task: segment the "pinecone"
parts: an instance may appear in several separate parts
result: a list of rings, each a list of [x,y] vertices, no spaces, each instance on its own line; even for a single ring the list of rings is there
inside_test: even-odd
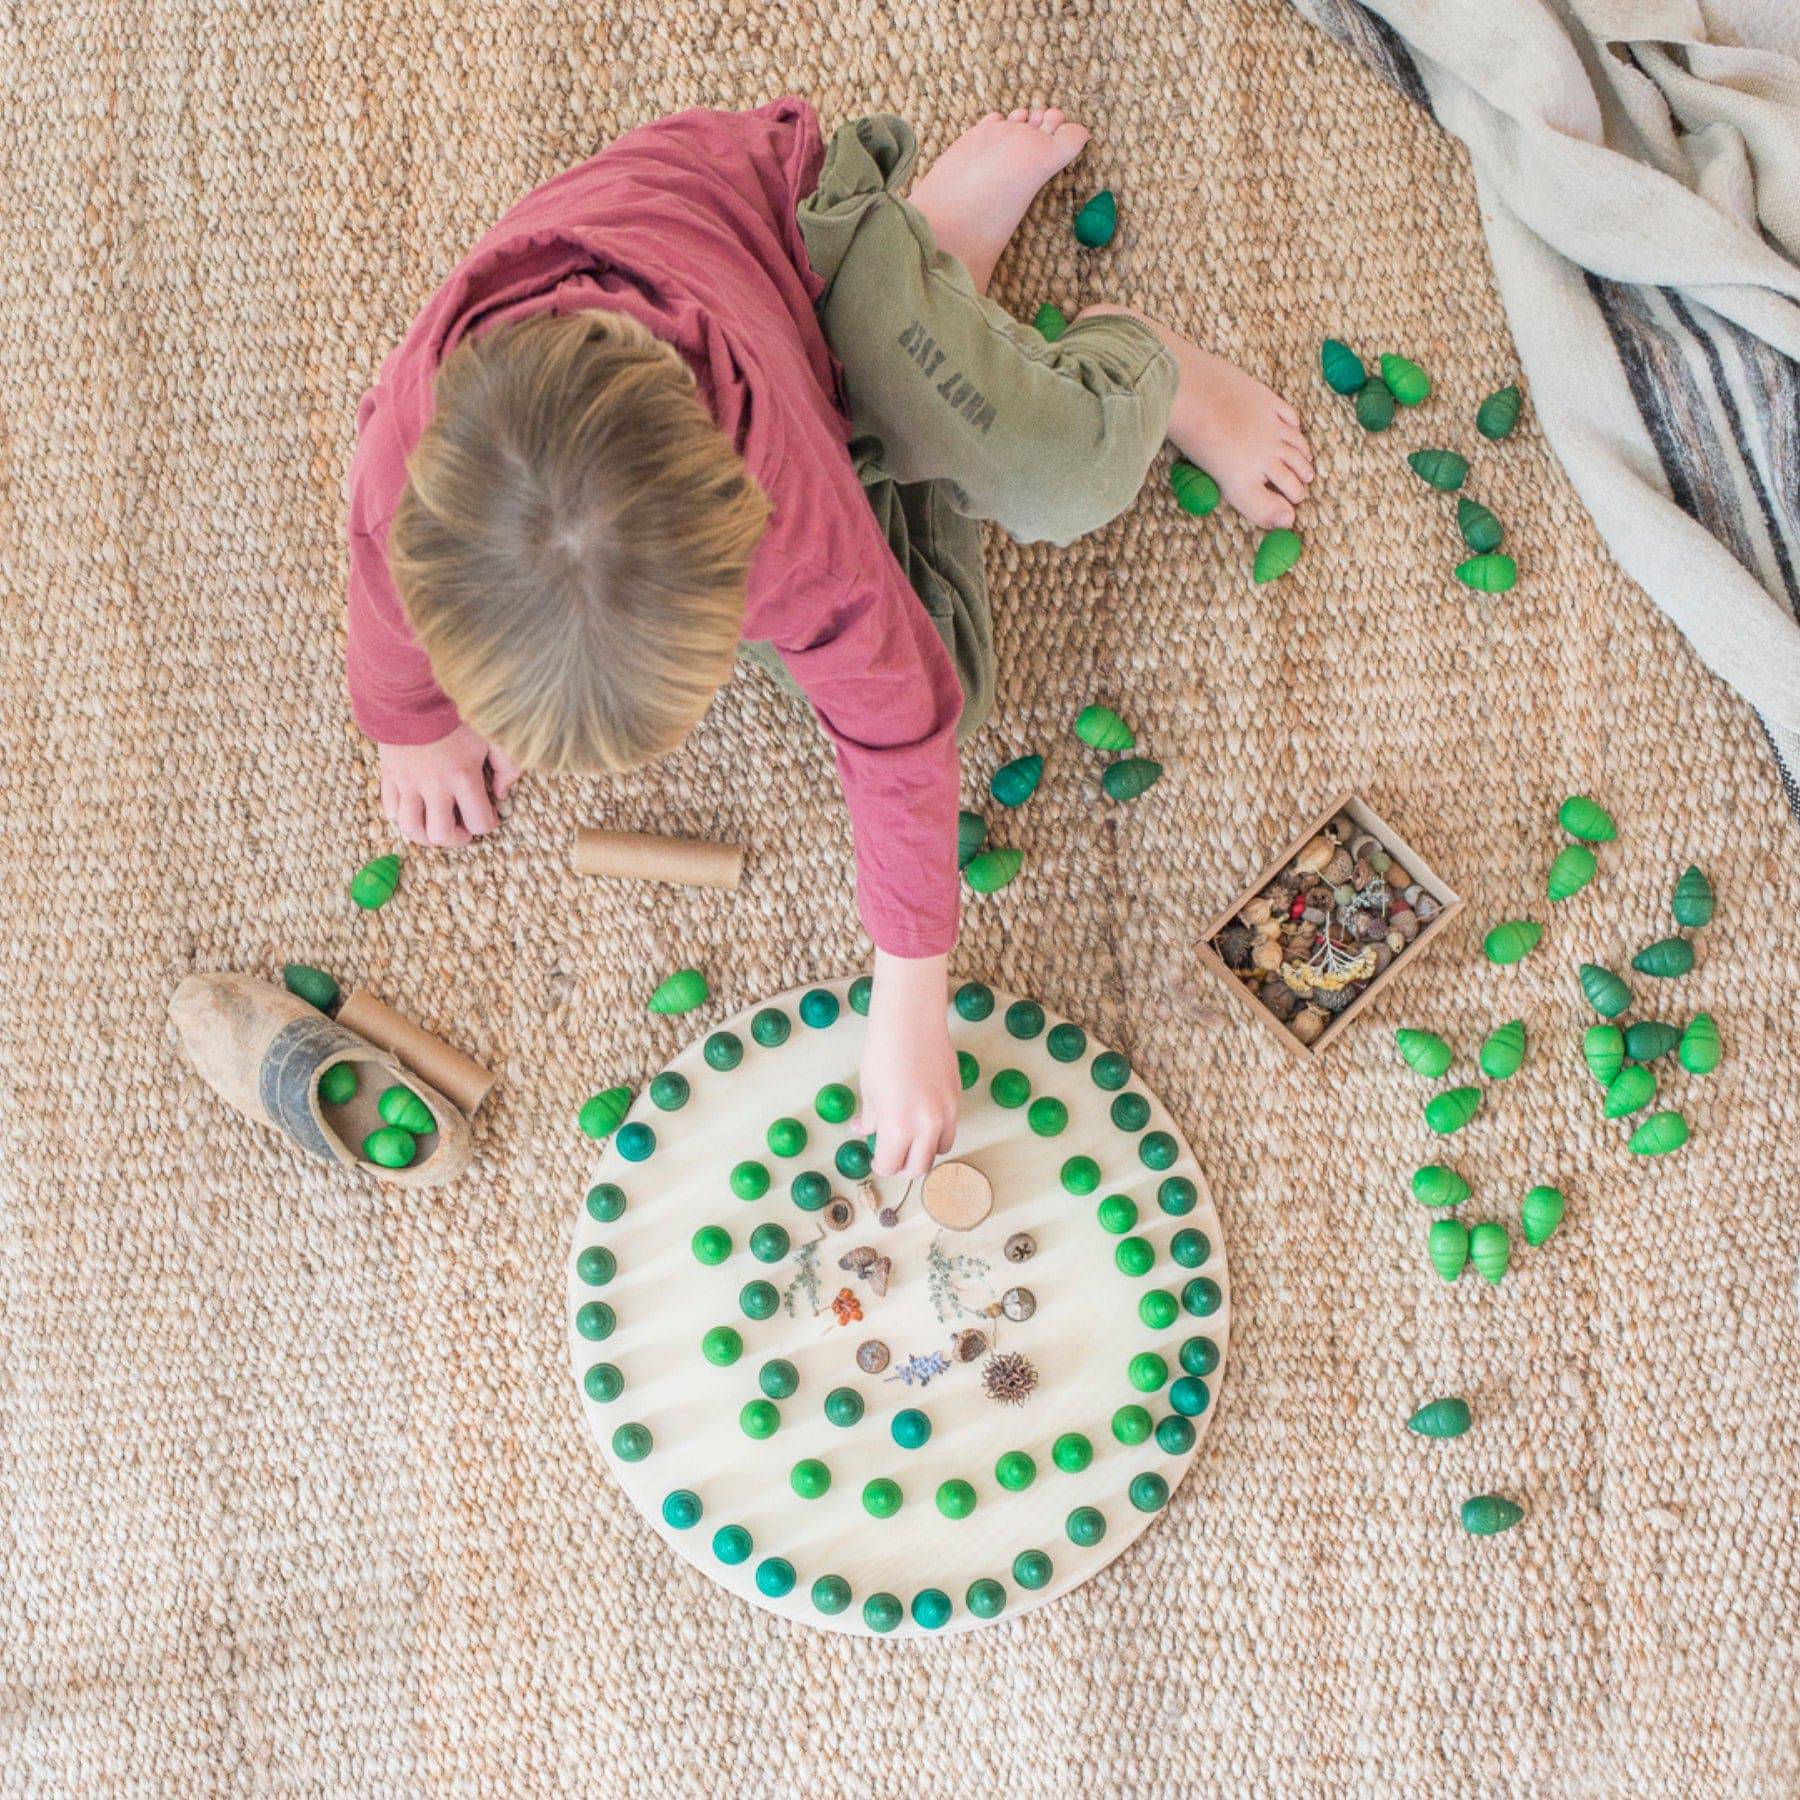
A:
[[[1001,1353],[988,1359],[983,1369],[982,1378],[984,1389],[989,1397],[1004,1404],[1015,1405],[1022,1403],[1038,1385],[1038,1374],[1033,1364],[1023,1355],[1016,1353]]]

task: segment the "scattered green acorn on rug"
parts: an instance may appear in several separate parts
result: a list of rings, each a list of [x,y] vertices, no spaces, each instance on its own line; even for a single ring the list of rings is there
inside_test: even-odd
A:
[[[1169,484],[1181,509],[1192,516],[1205,517],[1214,511],[1220,502],[1221,493],[1216,481],[1209,473],[1182,459],[1176,459],[1169,472]]]
[[[1508,436],[1517,424],[1522,408],[1522,392],[1516,384],[1499,389],[1490,394],[1481,402],[1476,415],[1476,426],[1481,435],[1492,441],[1499,441]]]
[[[1046,341],[1055,343],[1069,328],[1069,320],[1059,307],[1052,302],[1046,301],[1039,306],[1034,318],[1034,326]]]
[[[1605,809],[1587,796],[1576,794],[1565,799],[1558,812],[1559,823],[1571,835],[1588,843],[1612,842],[1617,836],[1616,825]]]
[[[1461,1525],[1470,1535],[1487,1536],[1500,1534],[1516,1526],[1524,1517],[1523,1509],[1504,1496],[1485,1494],[1474,1496],[1464,1502],[1460,1512]]]
[[[1672,897],[1672,912],[1678,924],[1691,929],[1702,928],[1710,922],[1714,909],[1714,894],[1706,876],[1696,865],[1690,865],[1678,879]]]
[[[397,1084],[385,1089],[378,1099],[377,1111],[385,1123],[402,1129],[415,1137],[436,1131],[435,1120],[427,1105],[414,1092],[402,1085]]]
[[[1719,1032],[1710,1015],[1702,1012],[1695,1015],[1681,1036],[1679,1047],[1679,1059],[1684,1069],[1694,1075],[1707,1075],[1717,1068],[1722,1058],[1722,1046]]]
[[[980,894],[991,894],[1008,885],[1017,875],[1022,867],[1023,853],[1016,849],[986,849],[974,856],[964,868],[964,877],[971,889]]]
[[[1496,515],[1486,507],[1466,496],[1458,499],[1457,517],[1458,529],[1467,546],[1477,554],[1496,551],[1503,540],[1504,530]]]
[[[377,910],[391,898],[396,889],[400,874],[401,860],[398,854],[390,853],[369,861],[353,875],[349,890],[351,899],[360,908],[367,911]]]
[[[1521,1205],[1521,1228],[1528,1245],[1535,1247],[1544,1243],[1557,1230],[1564,1216],[1566,1204],[1564,1195],[1553,1186],[1539,1185],[1528,1190]]]
[[[1629,1007],[1631,996],[1627,984],[1616,974],[1600,965],[1584,963],[1579,966],[1578,977],[1582,990],[1590,1005],[1603,1019],[1612,1019]]]
[[[1444,1209],[1457,1207],[1469,1198],[1472,1191],[1468,1182],[1456,1171],[1442,1164],[1427,1164],[1416,1170],[1411,1179],[1411,1188],[1415,1200],[1426,1207]]]
[[[614,1131],[630,1109],[632,1094],[629,1087],[621,1084],[594,1094],[580,1109],[578,1124],[583,1133],[594,1139],[606,1137]]]
[[[1408,454],[1407,460],[1414,472],[1423,480],[1440,491],[1453,492],[1461,488],[1467,476],[1469,466],[1466,459],[1455,452],[1438,448],[1426,448]]]
[[[1639,1125],[1629,1141],[1629,1149],[1636,1154],[1650,1156],[1667,1154],[1683,1146],[1688,1140],[1689,1133],[1685,1119],[1678,1111],[1668,1110],[1655,1113]]]
[[[1356,418],[1365,431],[1374,434],[1385,431],[1391,424],[1395,415],[1395,401],[1387,387],[1377,378],[1371,378],[1357,393],[1354,404]]]
[[[1592,850],[1586,844],[1574,843],[1564,847],[1551,865],[1546,882],[1547,895],[1554,903],[1566,900],[1582,890],[1594,877],[1597,871],[1597,861]]]
[[[1453,1062],[1453,1051],[1446,1041],[1435,1033],[1409,1028],[1399,1028],[1395,1034],[1395,1042],[1404,1061],[1416,1072],[1430,1079],[1441,1077]]]
[[[1089,248],[1100,248],[1106,246],[1115,234],[1117,219],[1117,203],[1112,191],[1103,189],[1098,192],[1079,209],[1074,219],[1074,234],[1078,242]]]
[[[1430,1402],[1418,1409],[1407,1421],[1408,1429],[1418,1435],[1435,1439],[1449,1439],[1461,1436],[1470,1429],[1472,1418],[1468,1403],[1460,1397],[1448,1396]]]
[[[1677,1048],[1683,1034],[1674,1026],[1658,1021],[1639,1021],[1627,1027],[1624,1035],[1625,1053],[1634,1062],[1649,1063]]]
[[[1320,353],[1321,372],[1326,383],[1336,394],[1348,397],[1358,392],[1368,379],[1363,363],[1347,345],[1333,338],[1325,338],[1322,343]]]
[[[1474,1117],[1482,1102],[1482,1090],[1473,1086],[1461,1086],[1446,1091],[1434,1097],[1424,1108],[1424,1117],[1428,1128],[1435,1134],[1448,1135],[1462,1128]]]
[[[1418,363],[1397,354],[1384,354],[1380,360],[1381,379],[1395,401],[1403,406],[1416,407],[1429,397],[1432,387],[1429,377]]]
[[[1030,754],[1011,761],[995,771],[990,781],[990,791],[999,803],[1011,809],[1024,804],[1037,789],[1044,767],[1044,758],[1038,754]]]
[[[1446,1281],[1455,1281],[1468,1263],[1470,1234],[1467,1227],[1456,1219],[1446,1218],[1433,1222],[1427,1235],[1427,1253],[1437,1273]]]
[[[1610,1119],[1622,1118],[1640,1110],[1654,1099],[1656,1088],[1655,1078],[1649,1070],[1637,1064],[1626,1064],[1607,1087],[1603,1103],[1603,1115]]]
[[[1526,1047],[1526,1035],[1523,1020],[1513,1019],[1496,1028],[1483,1043],[1478,1059],[1481,1069],[1490,1079],[1505,1080],[1515,1073],[1522,1064]]]
[[[1631,966],[1640,973],[1659,978],[1675,978],[1690,972],[1694,964],[1694,956],[1691,944],[1685,939],[1669,936],[1646,947],[1633,957]]]
[[[1493,553],[1473,556],[1457,566],[1455,572],[1457,579],[1472,590],[1489,594],[1509,591],[1516,583],[1516,564],[1512,558],[1503,554]]]
[[[1073,729],[1078,738],[1090,747],[1107,753],[1126,752],[1135,749],[1135,737],[1130,727],[1111,709],[1099,704],[1090,704],[1078,714]]]
[[[1508,1268],[1510,1259],[1510,1240],[1504,1226],[1494,1221],[1484,1221],[1472,1227],[1469,1236],[1469,1259],[1480,1276],[1492,1285],[1500,1284]]]
[[[965,809],[959,811],[957,852],[959,869],[965,869],[974,856],[985,846],[987,835],[986,821],[978,814]]]
[[[1299,562],[1303,546],[1299,534],[1290,528],[1278,528],[1267,533],[1259,543],[1253,563],[1253,579],[1256,585],[1268,584],[1286,575]]]
[[[283,983],[290,992],[322,1012],[329,1012],[337,1003],[340,996],[339,984],[330,974],[309,965],[290,963],[283,966]]]
[[[1158,781],[1164,772],[1161,764],[1147,758],[1129,757],[1120,759],[1108,765],[1102,774],[1101,782],[1103,790],[1109,798],[1119,802],[1125,802],[1139,797]]]
[[[688,968],[675,971],[659,984],[646,1004],[651,1013],[665,1015],[680,1015],[695,1009],[709,998],[709,987],[704,977],[698,970]]]
[[[1588,1027],[1583,1036],[1583,1058],[1590,1075],[1603,1086],[1609,1085],[1622,1067],[1626,1052],[1625,1036],[1616,1026],[1605,1024]]]
[[[1541,939],[1543,927],[1534,921],[1526,920],[1504,921],[1491,930],[1484,940],[1484,952],[1491,963],[1504,966],[1516,963],[1529,953]]]

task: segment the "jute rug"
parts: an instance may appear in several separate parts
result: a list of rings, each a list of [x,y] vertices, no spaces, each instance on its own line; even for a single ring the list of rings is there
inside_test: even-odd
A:
[[[1460,154],[1378,81],[1277,4],[855,7],[275,7],[19,5],[5,13],[0,364],[4,384],[0,1194],[0,1784],[10,1793],[285,1791],[676,1794],[1791,1793],[1797,1781],[1800,1107],[1793,1057],[1800,871],[1755,724],[1612,567],[1531,424],[1478,465],[1523,571],[1503,600],[1461,595],[1445,504],[1405,470],[1431,419],[1366,440],[1313,375],[1320,334],[1407,351],[1439,374],[1443,422],[1514,372]],[[774,1627],[683,1570],[622,1505],[582,1432],[563,1347],[563,1254],[590,1160],[573,1111],[601,1079],[642,1079],[696,1025],[645,1019],[648,979],[690,960],[714,973],[718,1008],[860,963],[843,820],[821,742],[762,677],[740,676],[684,751],[644,780],[528,783],[499,836],[464,855],[414,854],[396,904],[353,917],[344,879],[388,839],[340,689],[341,488],[357,395],[441,271],[510,198],[632,123],[681,106],[746,104],[796,89],[829,119],[891,106],[936,148],[985,106],[1055,97],[1098,128],[1085,168],[1034,213],[1001,276],[1011,302],[1120,296],[1192,327],[1302,400],[1320,456],[1305,562],[1283,585],[1253,591],[1244,526],[1186,520],[1157,488],[1109,532],[1067,554],[992,545],[1004,679],[998,721],[969,755],[970,794],[1004,757],[1047,746],[1052,772],[1017,824],[1029,874],[970,913],[957,967],[1039,995],[1125,1048],[1183,1119],[1226,1215],[1237,1318],[1218,1425],[1170,1513],[1111,1571],[1043,1615],[932,1647],[862,1646]],[[502,1071],[470,1180],[404,1201],[317,1171],[222,1110],[173,1056],[163,1007],[189,969],[275,970],[297,956],[363,982]],[[1474,900],[1455,934],[1314,1074],[1221,1009],[1191,965],[1199,922],[1339,786],[1387,810]],[[1575,1063],[1574,959],[1620,962],[1662,927],[1673,874],[1691,858],[1711,872],[1721,908],[1671,1009],[1708,1005],[1730,1046],[1722,1071],[1683,1090],[1696,1141],[1682,1157],[1634,1164]],[[1433,1022],[1464,1046],[1521,1010],[1539,1049],[1471,1132],[1462,1163],[1496,1213],[1545,1177],[1568,1190],[1570,1222],[1499,1291],[1435,1281],[1404,1179],[1427,1145],[1390,1028]],[[742,837],[753,856],[736,898],[579,885],[568,869],[572,826],[601,820]],[[1601,796],[1622,823],[1599,882],[1510,977],[1481,963],[1481,930],[1537,901],[1564,792]],[[1064,734],[1076,704],[1113,699],[1171,774],[1127,812],[1099,806]],[[1077,184],[1119,191],[1117,247],[1083,257],[1064,224]],[[1453,1390],[1472,1399],[1478,1429],[1437,1447],[1402,1429],[1417,1402]],[[1465,1538],[1456,1504],[1493,1487],[1530,1507],[1507,1538]]]

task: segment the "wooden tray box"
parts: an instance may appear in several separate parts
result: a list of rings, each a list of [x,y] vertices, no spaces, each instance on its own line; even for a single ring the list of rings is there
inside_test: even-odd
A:
[[[1362,799],[1347,791],[1334,799],[1307,824],[1276,858],[1267,864],[1205,928],[1198,957],[1248,1011],[1292,1053],[1306,1060],[1315,1060],[1334,1044],[1367,1002],[1386,990],[1395,978],[1414,965],[1421,954],[1463,908],[1465,900],[1441,878],[1413,845]],[[1439,915],[1422,927],[1416,940],[1341,1013],[1336,1016],[1312,1046],[1304,1045],[1282,1022],[1273,1016],[1226,965],[1213,946],[1219,934],[1299,853],[1338,814],[1345,814],[1376,838],[1426,892],[1441,904]]]

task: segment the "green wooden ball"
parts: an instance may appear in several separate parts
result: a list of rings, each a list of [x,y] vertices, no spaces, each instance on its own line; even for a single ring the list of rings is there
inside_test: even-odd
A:
[[[804,1212],[817,1212],[827,1205],[831,1197],[831,1185],[827,1178],[815,1171],[806,1171],[795,1177],[790,1186],[790,1194],[795,1206]]]
[[[865,1403],[860,1393],[855,1389],[844,1385],[831,1390],[824,1400],[824,1414],[830,1424],[842,1428],[847,1428],[859,1423],[865,1413]]]
[[[1043,1008],[1032,1000],[1019,1000],[1009,1006],[1004,1016],[1004,1026],[1008,1033],[1016,1039],[1027,1041],[1034,1039],[1044,1031],[1046,1020]]]
[[[742,1062],[744,1051],[742,1040],[729,1031],[719,1031],[712,1034],[706,1039],[702,1050],[703,1058],[710,1067],[717,1071],[728,1072],[734,1069]]]
[[[1020,1553],[1015,1557],[1012,1568],[1013,1579],[1019,1586],[1028,1590],[1038,1590],[1047,1585],[1053,1576],[1053,1562],[1047,1554],[1039,1550],[1028,1550]]]
[[[1133,1278],[1140,1277],[1148,1273],[1155,1263],[1155,1249],[1146,1238],[1135,1236],[1129,1236],[1122,1239],[1115,1249],[1115,1264],[1121,1273]]]
[[[661,1509],[663,1519],[673,1530],[689,1530],[698,1523],[703,1515],[703,1506],[698,1496],[690,1490],[676,1489],[664,1497]]]
[[[1030,1487],[1035,1479],[1037,1471],[1035,1460],[1025,1451],[1013,1450],[1002,1454],[995,1464],[995,1479],[1005,1490],[1017,1492]]]
[[[780,1598],[791,1592],[796,1583],[797,1575],[792,1563],[782,1557],[768,1557],[758,1563],[754,1575],[755,1584],[760,1592],[771,1598]]]
[[[648,1124],[640,1121],[632,1121],[620,1127],[613,1137],[613,1145],[621,1158],[631,1162],[644,1162],[654,1153],[657,1141],[654,1131]]]
[[[986,984],[976,980],[970,980],[958,987],[953,997],[954,1008],[961,1017],[972,1022],[978,1022],[990,1016],[994,1009],[995,999],[992,990]]]
[[[853,979],[848,991],[848,1002],[853,1012],[865,1017],[869,1012],[872,999],[872,978],[866,974]]]
[[[602,1246],[589,1246],[582,1251],[577,1260],[577,1276],[584,1284],[592,1286],[605,1286],[614,1279],[617,1269],[617,1262],[614,1253]]]
[[[623,1391],[624,1383],[622,1372],[613,1364],[602,1362],[590,1366],[584,1374],[584,1391],[589,1399],[602,1404],[606,1404],[616,1400]]]
[[[1705,1075],[1715,1071],[1722,1059],[1722,1042],[1715,1023],[1709,1014],[1702,1012],[1694,1015],[1680,1038],[1679,1059],[1684,1069],[1694,1075]]]
[[[1115,1439],[1122,1444],[1133,1446],[1146,1442],[1153,1431],[1153,1421],[1147,1409],[1134,1403],[1119,1407],[1112,1416],[1111,1427]]]
[[[1087,1437],[1077,1431],[1061,1434],[1054,1442],[1052,1448],[1052,1461],[1059,1470],[1071,1474],[1083,1472],[1093,1460],[1093,1445]]]
[[[787,1041],[791,1032],[791,1022],[785,1012],[778,1008],[770,1007],[761,1010],[754,1015],[751,1022],[751,1036],[758,1045],[767,1048],[779,1047]]]
[[[966,1592],[965,1603],[970,1613],[978,1618],[989,1619],[999,1616],[1004,1610],[1007,1600],[1005,1589],[1000,1582],[991,1578],[979,1578],[970,1585]]]
[[[1208,1376],[1218,1368],[1219,1352],[1214,1340],[1203,1335],[1195,1335],[1184,1340],[1178,1353],[1178,1359],[1183,1372],[1195,1376]]]
[[[616,1428],[611,1441],[614,1453],[621,1461],[636,1462],[645,1459],[653,1449],[653,1437],[648,1428],[638,1423],[628,1423]]]
[[[1067,1159],[1062,1165],[1059,1174],[1060,1183],[1066,1192],[1077,1197],[1086,1197],[1098,1188],[1101,1173],[1098,1164],[1091,1156],[1077,1155]]]
[[[1080,1547],[1090,1547],[1099,1543],[1106,1533],[1106,1522],[1104,1516],[1099,1510],[1091,1506],[1080,1506],[1070,1512],[1065,1522],[1065,1529],[1070,1541]]]
[[[1097,1208],[1097,1219],[1103,1230],[1115,1235],[1121,1235],[1131,1230],[1138,1221],[1139,1211],[1136,1202],[1122,1194],[1111,1194],[1102,1199]]]
[[[1078,1060],[1085,1053],[1087,1042],[1086,1034],[1081,1027],[1065,1022],[1052,1027],[1045,1038],[1046,1048],[1052,1059],[1062,1063],[1071,1063]]]
[[[685,1106],[690,1096],[690,1084],[684,1076],[674,1071],[665,1071],[654,1077],[647,1091],[652,1104],[661,1111],[674,1112]]]
[[[1029,1098],[1031,1085],[1029,1078],[1020,1070],[1012,1068],[999,1070],[990,1081],[990,1094],[997,1105],[1010,1110],[1025,1105]]]
[[[938,1588],[925,1588],[915,1594],[911,1606],[911,1617],[922,1629],[933,1630],[941,1628],[952,1616],[953,1604],[948,1594]]]
[[[1611,842],[1617,837],[1616,825],[1607,810],[1585,795],[1576,794],[1568,797],[1559,808],[1558,821],[1570,835],[1589,843]]]
[[[850,1180],[860,1180],[868,1176],[872,1167],[872,1153],[868,1144],[859,1139],[852,1139],[839,1146],[834,1158],[834,1165],[842,1176]]]
[[[905,1408],[895,1414],[890,1427],[893,1440],[902,1449],[915,1450],[924,1446],[930,1439],[932,1426],[928,1415],[918,1408]]]
[[[1222,1291],[1216,1281],[1206,1277],[1194,1277],[1184,1285],[1181,1296],[1183,1308],[1192,1316],[1207,1317],[1217,1312],[1222,1303]]]
[[[1179,1315],[1179,1304],[1174,1294],[1164,1290],[1153,1290],[1140,1297],[1138,1310],[1141,1322],[1152,1331],[1163,1330],[1174,1324]]]
[[[1163,1131],[1152,1131],[1145,1134],[1138,1142],[1138,1156],[1144,1166],[1154,1171],[1167,1170],[1179,1156],[1179,1145],[1172,1135]]]
[[[1124,1087],[1131,1077],[1130,1065],[1124,1056],[1114,1051],[1106,1051],[1095,1057],[1090,1072],[1094,1085],[1106,1091],[1115,1091]]]
[[[715,1366],[724,1367],[734,1364],[742,1354],[743,1344],[741,1335],[735,1328],[728,1326],[714,1326],[704,1334],[701,1347],[704,1359]]]
[[[828,1083],[819,1089],[814,1102],[815,1109],[821,1119],[830,1124],[842,1124],[849,1120],[856,1110],[856,1098],[852,1089],[841,1083]]]
[[[381,1167],[402,1168],[409,1166],[416,1158],[417,1143],[413,1133],[396,1126],[388,1125],[374,1131],[365,1136],[362,1143],[362,1154],[366,1160]]]
[[[1159,1184],[1157,1197],[1160,1209],[1169,1216],[1182,1217],[1190,1213],[1197,1203],[1198,1195],[1197,1185],[1190,1179],[1182,1176],[1168,1176]]]
[[[1166,1360],[1157,1353],[1146,1351],[1138,1353],[1131,1358],[1127,1368],[1127,1379],[1132,1388],[1143,1393],[1155,1393],[1169,1382],[1170,1372]]]
[[[772,1222],[756,1226],[749,1240],[749,1248],[752,1256],[761,1263],[777,1263],[787,1256],[790,1246],[790,1237],[785,1228]]]
[[[769,1191],[771,1176],[767,1166],[757,1160],[745,1160],[734,1166],[728,1179],[731,1192],[741,1200],[750,1201],[759,1200]]]
[[[797,1011],[802,1022],[811,1029],[825,1029],[834,1024],[840,1016],[841,1007],[838,998],[831,990],[824,988],[813,988],[804,993],[797,1005]]]
[[[773,1284],[765,1280],[758,1279],[746,1283],[739,1291],[739,1305],[743,1315],[752,1320],[761,1321],[773,1316],[779,1305],[779,1295]]]
[[[939,1484],[935,1498],[937,1509],[947,1519],[960,1520],[969,1516],[976,1509],[977,1499],[975,1488],[963,1479],[949,1479]]]
[[[866,1599],[863,1606],[863,1620],[870,1630],[880,1634],[891,1632],[900,1624],[904,1616],[904,1608],[897,1596],[887,1592],[877,1592]]]
[[[842,1577],[832,1573],[817,1578],[811,1586],[810,1597],[815,1610],[828,1617],[844,1612],[851,1603],[852,1593],[849,1583]]]
[[[1110,1108],[1110,1116],[1113,1124],[1120,1131],[1133,1134],[1143,1129],[1148,1122],[1150,1115],[1150,1104],[1144,1096],[1135,1092],[1127,1091],[1116,1096]]]
[[[1191,1269],[1200,1267],[1210,1258],[1211,1250],[1210,1240],[1204,1232],[1189,1228],[1184,1228],[1173,1235],[1170,1242],[1170,1253],[1173,1260],[1182,1267]]]
[[[1184,1417],[1194,1417],[1205,1411],[1210,1399],[1208,1387],[1204,1380],[1193,1376],[1181,1376],[1171,1383],[1169,1391],[1169,1403],[1177,1415]]]
[[[1194,1445],[1197,1434],[1189,1419],[1178,1414],[1171,1414],[1158,1422],[1155,1433],[1155,1439],[1159,1449],[1169,1456],[1184,1456]]]
[[[806,1458],[796,1463],[791,1470],[790,1481],[794,1492],[800,1499],[813,1500],[823,1497],[829,1490],[832,1478],[828,1466],[818,1458]]]
[[[1041,1096],[1030,1104],[1027,1114],[1027,1125],[1036,1136],[1053,1137],[1061,1134],[1068,1124],[1067,1106],[1060,1100],[1050,1096]]]
[[[775,1434],[780,1425],[780,1409],[772,1401],[758,1398],[746,1402],[740,1410],[739,1423],[744,1434],[755,1440],[764,1440]]]
[[[795,1117],[781,1117],[771,1122],[766,1133],[766,1142],[771,1153],[782,1158],[791,1158],[800,1154],[806,1146],[808,1135],[804,1124]]]
[[[602,1341],[611,1336],[616,1326],[616,1315],[612,1306],[600,1301],[589,1301],[579,1308],[576,1314],[576,1327],[579,1335],[591,1341]]]
[[[862,1491],[862,1503],[865,1510],[872,1518],[884,1519],[893,1516],[903,1505],[903,1495],[898,1483],[888,1478],[877,1478],[866,1483]]]
[[[792,1396],[798,1389],[799,1375],[794,1363],[784,1358],[773,1358],[763,1363],[758,1372],[758,1384],[763,1393],[771,1399],[784,1399]]]
[[[1133,1478],[1128,1488],[1128,1499],[1136,1510],[1147,1513],[1159,1512],[1166,1504],[1169,1498],[1168,1483],[1157,1473],[1146,1471]]]

